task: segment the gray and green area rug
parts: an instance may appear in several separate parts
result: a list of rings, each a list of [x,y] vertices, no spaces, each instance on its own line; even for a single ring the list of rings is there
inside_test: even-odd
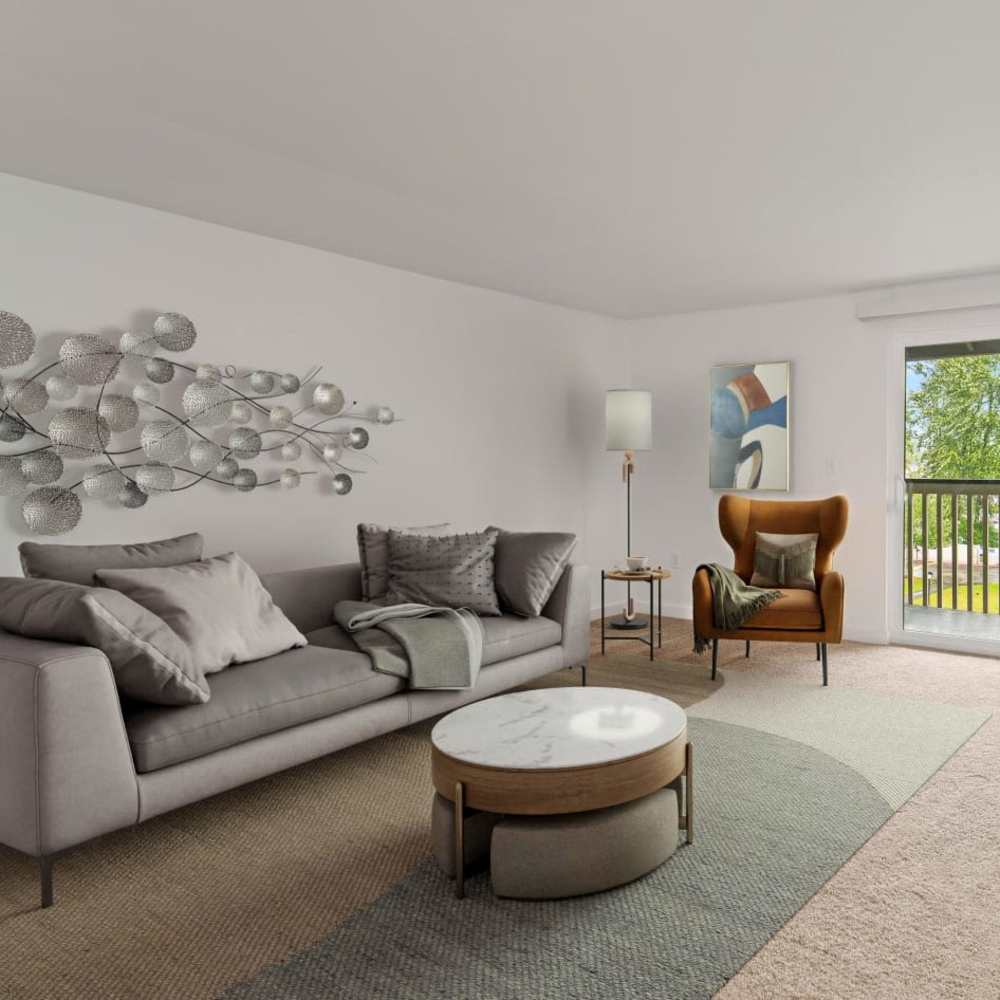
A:
[[[689,623],[676,622],[676,654],[650,663],[644,656],[621,652],[591,661],[592,683],[645,689],[675,699],[690,711],[697,766],[697,839],[654,873],[622,889],[569,902],[531,903],[494,900],[485,876],[472,880],[468,899],[459,902],[429,859],[429,722],[396,732],[87,844],[58,860],[56,907],[37,909],[37,869],[25,857],[0,848],[0,998],[23,1000],[183,1000],[429,998],[455,1000],[709,997],[728,981],[845,862],[982,724],[989,712],[940,704],[953,693],[968,705],[1000,704],[1000,674],[986,661],[875,647],[844,647],[832,688],[821,689],[815,672],[792,660],[782,678],[784,650],[764,648],[753,664],[724,664],[724,684],[710,684],[705,663],[681,662],[690,641]],[[976,811],[992,837],[988,773],[993,758],[969,745],[962,809]],[[922,809],[951,830],[957,806],[939,781],[921,793]],[[893,908],[878,900],[843,911],[865,927]],[[901,874],[923,889],[931,864],[910,873],[904,857],[885,891],[894,892]],[[828,995],[813,988],[776,991],[766,981],[759,996]],[[540,680],[539,686],[579,683],[578,673],[562,672]],[[894,697],[888,688],[916,690],[925,678],[924,700]],[[808,937],[820,963],[832,931]],[[871,997],[869,981],[835,994]],[[985,897],[978,868],[962,883]],[[898,997],[898,969],[886,995]],[[876,949],[872,968],[885,964]]]
[[[537,902],[499,900],[491,894],[487,874],[472,880],[465,901],[454,900],[447,881],[428,858],[374,903],[351,917],[325,940],[224,994],[226,1000],[308,1000],[338,996],[392,1000],[475,997],[479,1000],[598,998],[695,1000],[712,996],[988,718],[990,713],[737,674],[713,696],[689,709],[691,736],[696,748],[698,838],[656,871],[620,890],[572,900]]]

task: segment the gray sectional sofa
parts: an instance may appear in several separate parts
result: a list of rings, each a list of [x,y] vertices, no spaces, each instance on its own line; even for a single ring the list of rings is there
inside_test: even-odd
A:
[[[340,599],[361,599],[360,566],[349,564],[286,572],[261,577],[277,604],[310,641],[308,646],[228,669],[210,678],[211,698],[206,704],[172,707],[122,702],[108,660],[99,649],[0,634],[0,842],[40,860],[43,907],[52,903],[52,859],[56,854],[99,836],[493,694],[561,668],[586,666],[589,653],[589,587],[585,567],[568,565],[540,618],[485,617],[485,662],[474,690],[409,691],[401,679],[373,671],[370,661],[332,621],[332,607]]]

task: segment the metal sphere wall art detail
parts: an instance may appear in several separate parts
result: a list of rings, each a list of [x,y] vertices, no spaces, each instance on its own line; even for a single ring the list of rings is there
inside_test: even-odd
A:
[[[142,508],[150,499],[211,483],[233,495],[272,486],[295,491],[307,476],[326,476],[333,496],[350,494],[356,476],[367,471],[353,463],[372,459],[365,450],[372,439],[369,428],[395,423],[395,412],[384,404],[355,411],[338,385],[318,379],[318,366],[301,376],[291,373],[166,359],[162,354],[189,351],[198,340],[194,322],[179,312],[158,315],[149,332],[123,331],[116,344],[103,336],[81,333],[64,337],[56,359],[24,372],[36,352],[36,333],[20,316],[0,310],[0,446],[0,488],[0,496],[16,497],[25,525],[35,535],[58,535],[74,530],[84,515],[84,501],[108,503],[124,510]],[[244,463],[269,460],[277,467],[262,474]],[[303,470],[292,465],[306,458],[319,467]]]

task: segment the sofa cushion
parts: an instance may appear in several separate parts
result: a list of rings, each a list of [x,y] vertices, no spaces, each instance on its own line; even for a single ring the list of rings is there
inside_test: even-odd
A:
[[[161,705],[183,705],[203,703],[209,699],[209,688],[205,677],[182,640],[161,618],[117,591],[56,580],[9,578],[0,578],[0,627],[12,633],[35,639],[58,641],[92,647],[101,651],[110,663],[118,689],[128,697]]]
[[[163,619],[187,645],[198,666],[207,674],[220,671],[232,664],[262,659],[306,643],[306,639],[275,604],[251,567],[234,552],[217,557],[170,567],[127,570],[99,570],[95,576],[99,583],[125,594]]]
[[[381,601],[385,599],[388,589],[388,568],[389,554],[388,545],[389,527],[368,523],[357,524],[357,536],[362,588],[362,599],[366,601]],[[408,527],[401,527],[396,529],[404,532],[423,535],[444,535],[450,528],[450,524],[446,523]]]
[[[310,645],[314,645],[332,649],[336,649],[353,652],[360,652],[359,648],[352,638],[341,626],[334,624],[308,632],[306,637]]]
[[[556,621],[543,617],[524,618],[516,615],[506,614],[499,617],[481,618],[484,634],[484,666],[496,663],[560,644],[562,637],[562,628]]]
[[[252,663],[235,666],[209,678],[211,697],[207,704],[177,708],[126,706],[126,726],[137,771],[145,773],[205,755],[274,732],[342,712],[401,691],[406,685],[401,679],[375,672],[367,655],[309,645]]]
[[[117,545],[75,545],[22,542],[18,548],[24,577],[58,580],[89,586],[94,584],[94,573],[99,569],[134,569],[177,565],[201,559],[203,551],[203,538],[198,532],[172,538],[145,543]]]
[[[495,584],[501,607],[520,615],[531,617],[540,615],[557,584],[576,544],[576,536],[571,533],[547,532],[512,532],[498,529],[495,556]]]
[[[484,650],[483,667],[559,644],[562,637],[562,629],[558,623],[545,617],[525,618],[511,614],[480,619],[484,633]],[[358,648],[349,634],[337,624],[308,632],[307,637],[310,645],[357,652]]]
[[[810,630],[823,628],[822,612],[819,597],[815,591],[803,589],[779,589],[780,597],[767,607],[758,612],[745,623],[743,628]]]
[[[388,592],[385,599],[389,604],[412,603],[467,609],[481,615],[500,615],[494,580],[494,564],[497,530],[489,528],[482,532],[432,537],[389,530]]]

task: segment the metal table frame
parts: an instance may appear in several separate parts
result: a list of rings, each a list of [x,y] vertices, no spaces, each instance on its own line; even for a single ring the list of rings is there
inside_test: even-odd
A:
[[[662,581],[668,575],[665,571],[626,577],[617,575],[609,576],[607,570],[601,570],[601,652],[604,656],[606,649],[606,640],[624,640],[639,641],[649,646],[649,659],[653,661],[655,648],[662,648]],[[606,627],[605,588],[608,578],[615,582],[635,583],[649,582],[649,637],[635,633],[623,634],[608,634]],[[653,612],[654,604],[654,584],[656,588],[656,606],[655,625]]]

